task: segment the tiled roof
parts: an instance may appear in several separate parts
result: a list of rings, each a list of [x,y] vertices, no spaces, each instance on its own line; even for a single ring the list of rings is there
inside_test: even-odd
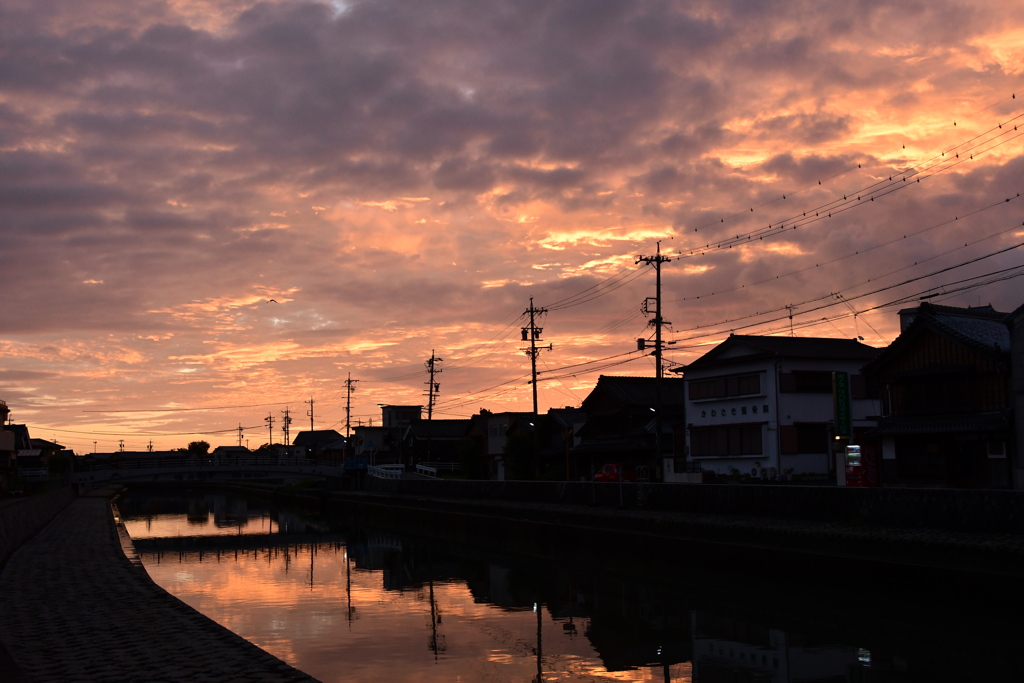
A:
[[[879,354],[880,350],[852,339],[838,338],[771,336],[739,335],[730,335],[730,337],[687,367],[698,369],[721,362],[730,362],[759,357],[814,359],[862,360],[866,362]],[[729,350],[747,348],[750,352],[749,356],[729,355],[728,359],[722,358]]]
[[[307,447],[322,447],[343,437],[335,430],[330,430],[300,431],[293,440],[292,445]]]
[[[875,373],[900,354],[928,331],[953,340],[967,347],[986,354],[1001,354],[1010,352],[1011,336],[1007,321],[1010,315],[996,311],[989,306],[977,308],[962,308],[934,305],[926,302],[921,304],[913,315],[913,322],[875,359],[864,368],[867,373]],[[909,313],[911,309],[906,309],[903,313]]]
[[[997,313],[996,316],[981,316],[965,314],[961,308],[961,312],[939,311],[926,311],[922,304],[922,314],[918,320],[931,320],[934,325],[941,328],[951,335],[970,345],[978,346],[986,350],[997,350],[1008,351],[1010,347],[1010,332],[1005,322],[1006,314]]]
[[[651,406],[656,402],[656,378],[649,377],[605,376],[601,375],[591,393],[606,392],[624,405]],[[662,378],[661,401],[664,405],[683,404],[685,400],[684,381],[679,378],[666,378]]]

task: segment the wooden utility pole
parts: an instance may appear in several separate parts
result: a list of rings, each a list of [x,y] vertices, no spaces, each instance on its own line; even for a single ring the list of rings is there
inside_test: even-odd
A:
[[[662,357],[664,345],[662,339],[662,327],[671,323],[662,318],[661,273],[661,264],[673,260],[660,254],[660,240],[657,244],[657,250],[655,256],[638,256],[636,262],[654,266],[656,273],[655,315],[648,325],[655,327],[655,335],[653,356],[656,362],[655,385],[655,458],[661,458],[662,412],[661,406],[663,367]],[[643,309],[647,312],[647,300],[645,300]],[[642,339],[640,348],[644,348]]]
[[[443,371],[439,366],[443,359],[435,356],[434,349],[430,358],[425,363],[429,378],[427,383],[428,387],[428,409],[427,432],[427,450],[426,457],[429,462],[431,453],[432,427],[432,415],[435,401],[440,387],[439,382],[435,382],[435,376]]]
[[[351,373],[348,373],[347,379],[345,380],[346,390],[346,404],[345,411],[346,417],[345,430],[346,444],[350,437],[351,407],[351,396],[354,389],[354,384],[359,381],[351,379]]]
[[[290,426],[292,419],[290,416],[290,408],[286,407],[283,412],[282,423],[282,428],[284,436],[284,442],[286,446],[290,444]]]
[[[545,347],[538,347],[537,344],[544,329],[536,326],[536,317],[548,312],[546,308],[534,308],[533,298],[531,296],[529,308],[523,313],[529,316],[529,325],[522,328],[522,341],[529,342],[530,347],[522,350],[531,358],[531,377],[533,414],[538,415],[537,371],[536,364],[537,358],[541,350],[550,350],[554,347],[550,344]]]
[[[309,401],[303,403],[308,403],[310,407],[306,414],[310,417],[310,431],[313,432],[314,430],[314,399],[311,397]]]

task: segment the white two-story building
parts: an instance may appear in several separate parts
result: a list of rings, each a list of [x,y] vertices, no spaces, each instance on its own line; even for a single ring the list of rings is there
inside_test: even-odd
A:
[[[683,370],[686,386],[687,457],[691,462],[718,474],[744,474],[765,479],[790,478],[796,475],[827,475],[835,471],[835,452],[855,441],[860,433],[875,425],[869,417],[880,415],[879,401],[869,398],[860,369],[881,350],[847,339],[733,335]]]

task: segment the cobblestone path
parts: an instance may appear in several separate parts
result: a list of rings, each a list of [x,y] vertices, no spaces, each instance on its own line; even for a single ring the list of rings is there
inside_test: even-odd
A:
[[[128,538],[112,519],[107,492],[97,492],[92,496],[78,498],[12,556],[0,575],[0,638],[26,681],[67,683],[103,681],[131,682],[188,681],[314,681],[311,677],[293,668],[192,609],[157,586],[136,559],[125,555],[121,543]]]

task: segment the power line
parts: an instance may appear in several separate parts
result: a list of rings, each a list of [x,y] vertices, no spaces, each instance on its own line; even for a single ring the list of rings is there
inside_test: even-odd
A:
[[[851,299],[857,299],[901,286],[990,258],[1016,249],[1023,245],[1024,243],[1014,245],[971,259],[913,278],[862,294],[854,296]],[[797,307],[821,301],[836,295],[836,291],[827,295],[823,295],[794,304],[779,307],[745,316],[680,330],[682,332],[695,331],[706,328],[719,326],[781,311],[793,306]],[[914,266],[907,266],[878,277],[872,278],[847,288],[847,291],[870,283],[876,280],[902,271]],[[1017,229],[1017,225],[1004,231],[1000,234]],[[915,262],[915,266],[926,261]],[[820,306],[809,311],[820,310]]]
[[[940,160],[918,171],[915,167],[890,175],[888,180],[881,180],[858,190],[844,194],[842,200],[836,199],[760,228],[708,243],[703,247],[695,247],[676,252],[679,259],[705,255],[709,252],[719,251],[773,236],[830,218],[862,205],[901,190],[909,186],[906,179],[914,178],[916,183],[948,170],[973,158],[1020,137],[1024,132],[1019,132],[987,149],[970,154],[970,152],[985,143],[981,143],[962,152],[952,152],[952,159],[944,159],[945,151],[924,163]],[[987,132],[998,130],[1007,124],[1007,129],[996,138],[1018,131],[1016,124],[1010,131],[1008,124],[1023,117],[1023,113]],[[952,148],[960,147],[968,141]],[[932,169],[943,166],[937,170]]]
[[[831,265],[856,256],[865,254],[870,252],[957,222],[962,219],[967,218],[1010,202],[1020,198],[1019,191],[1015,196],[1006,198],[958,216],[914,232],[908,232],[898,237],[844,255],[831,260],[818,262],[811,266],[728,289],[695,296],[678,298],[675,302],[689,301],[724,294],[736,292],[741,290],[814,270],[823,266]],[[975,244],[1018,228],[1014,226],[983,238],[978,239],[964,245]],[[916,261],[913,265],[951,253],[964,247],[957,247],[927,259]]]
[[[62,433],[86,435],[92,435],[126,437],[151,436],[181,436],[204,435],[215,435],[237,431],[237,427],[219,430],[196,432],[158,432],[154,431],[144,432],[135,432],[121,431],[113,432],[93,431],[71,430],[35,425],[32,429]],[[259,427],[246,427],[243,429],[256,429]]]
[[[285,405],[289,405],[287,401],[272,403],[226,406],[191,408],[161,408],[139,409],[107,410],[83,410],[82,413],[105,413],[109,414],[122,413],[172,412],[194,412],[220,410],[237,409],[259,407],[271,407]]]
[[[1018,274],[1006,275],[1008,273],[1024,266],[1014,266],[1010,268],[994,271],[944,285],[936,285],[907,296],[901,297],[892,301],[865,309],[859,311],[859,315],[888,306],[897,305],[920,298],[922,294],[954,284],[958,284],[985,277],[1000,275],[1002,276],[992,281],[973,285],[967,288],[960,288],[955,291],[964,291],[1019,276]],[[789,316],[784,316],[733,328],[687,337],[681,341],[687,341],[719,335],[737,330],[753,328],[787,319]],[[961,267],[969,263],[964,263],[916,278],[849,298],[850,300],[854,300],[900,287],[913,282]],[[808,309],[800,314],[803,315],[838,305],[839,301]],[[970,263],[1001,253],[1024,246],[1024,242],[1014,246],[972,261]],[[847,317],[845,313],[839,317]],[[1024,274],[1023,270],[1020,274]]]
[[[694,228],[694,232],[723,224],[728,220],[748,215],[758,209],[778,202],[817,186],[822,185],[855,170],[862,168],[863,163],[858,163],[856,168],[852,167],[828,177],[818,180],[816,184],[807,185],[796,190],[786,191],[770,200],[751,206],[749,212],[745,211],[737,212],[733,214]],[[1015,92],[1009,98],[1005,98],[969,115],[965,118],[971,118],[998,105],[1015,99]],[[927,163],[937,158],[943,158],[945,150],[938,154],[916,164],[913,168]],[[1003,124],[997,124],[996,129],[991,129],[967,141],[967,143],[993,130],[1001,128]],[[961,143],[950,149],[954,149],[966,143]],[[1020,116],[1009,119],[1014,120]],[[953,126],[957,124],[954,119]],[[904,143],[903,149],[907,148]]]

